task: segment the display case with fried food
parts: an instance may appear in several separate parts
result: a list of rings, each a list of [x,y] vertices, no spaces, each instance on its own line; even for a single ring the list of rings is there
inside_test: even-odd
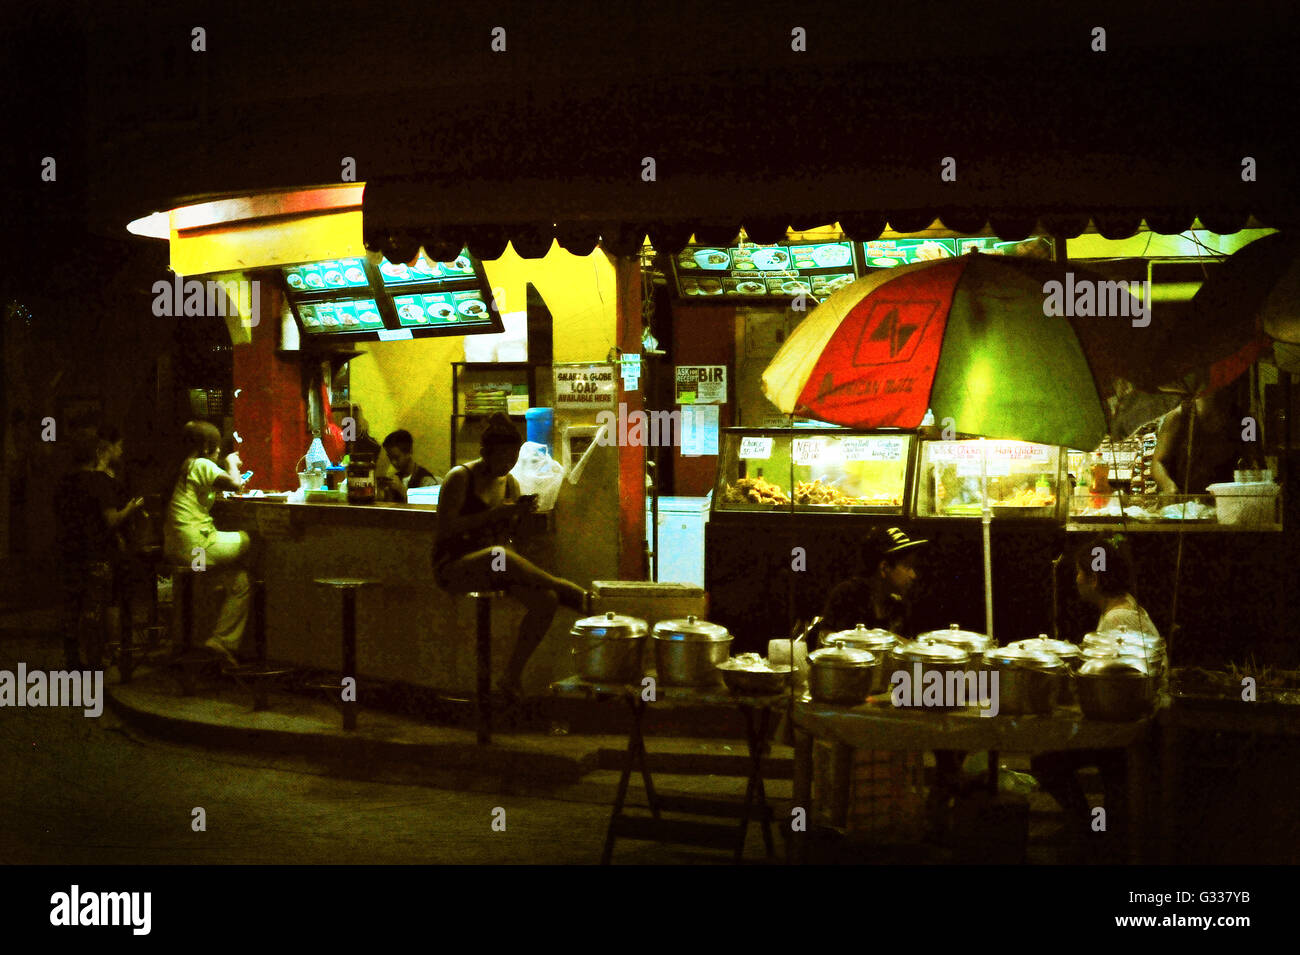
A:
[[[756,504],[770,506],[785,506],[791,503],[789,496],[779,487],[761,478],[742,478],[728,484],[724,493],[724,502],[736,504]]]

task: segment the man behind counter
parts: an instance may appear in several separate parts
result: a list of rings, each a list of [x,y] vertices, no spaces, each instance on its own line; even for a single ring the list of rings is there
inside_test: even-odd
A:
[[[925,540],[912,540],[900,527],[874,529],[868,537],[865,550],[867,576],[849,578],[836,585],[829,594],[822,616],[821,630],[824,634],[853,629],[860,623],[870,628],[884,629],[900,635],[913,635],[907,629],[907,595],[917,578],[915,563],[916,549],[925,544]]]
[[[413,438],[409,431],[400,429],[391,433],[384,439],[382,447],[394,469],[394,473],[388,477],[383,488],[387,499],[401,503],[407,501],[407,490],[411,488],[436,486],[439,482],[430,470],[414,462],[413,453]]]

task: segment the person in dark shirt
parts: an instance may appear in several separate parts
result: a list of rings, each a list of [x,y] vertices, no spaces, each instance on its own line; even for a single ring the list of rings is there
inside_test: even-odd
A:
[[[849,578],[836,585],[829,594],[822,615],[821,630],[823,634],[852,629],[859,624],[887,630],[902,636],[908,629],[908,611],[907,596],[918,577],[915,561],[919,548],[928,542],[921,540],[912,540],[900,527],[876,528],[868,536],[864,550],[866,574]]]
[[[102,658],[107,613],[112,601],[113,566],[120,552],[117,529],[143,505],[143,499],[136,498],[119,505],[113,480],[105,470],[110,454],[109,444],[91,430],[75,436],[74,443],[74,469],[56,484],[55,506],[60,573],[65,609],[65,650],[69,667],[77,669],[84,663],[98,667]]]
[[[382,489],[386,499],[404,503],[407,498],[407,491],[411,488],[437,486],[438,479],[428,470],[414,461],[413,452],[413,438],[409,431],[400,429],[391,433],[384,439],[383,448],[393,466],[394,472],[386,481]]]

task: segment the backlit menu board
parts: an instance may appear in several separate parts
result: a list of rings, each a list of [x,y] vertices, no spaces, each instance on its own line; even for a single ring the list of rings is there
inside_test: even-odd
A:
[[[898,239],[894,240],[878,239],[863,243],[865,263],[868,268],[883,268],[953,257],[958,254],[957,239]]]
[[[797,244],[757,245],[748,243],[728,248],[688,246],[678,255],[674,262],[679,294],[684,297],[756,297],[760,296],[792,298],[802,293],[820,299],[855,280],[860,273],[851,241]]]
[[[354,258],[321,261],[282,267],[286,297],[303,333],[310,337],[341,337],[351,339],[405,338],[502,332],[503,327],[499,314],[494,309],[481,263],[465,250],[450,262],[431,262],[423,252],[413,265]]]

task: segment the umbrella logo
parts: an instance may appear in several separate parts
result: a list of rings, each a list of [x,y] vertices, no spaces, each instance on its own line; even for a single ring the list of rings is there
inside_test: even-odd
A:
[[[862,332],[854,356],[855,367],[910,361],[928,325],[938,308],[938,302],[875,302],[862,328]]]

